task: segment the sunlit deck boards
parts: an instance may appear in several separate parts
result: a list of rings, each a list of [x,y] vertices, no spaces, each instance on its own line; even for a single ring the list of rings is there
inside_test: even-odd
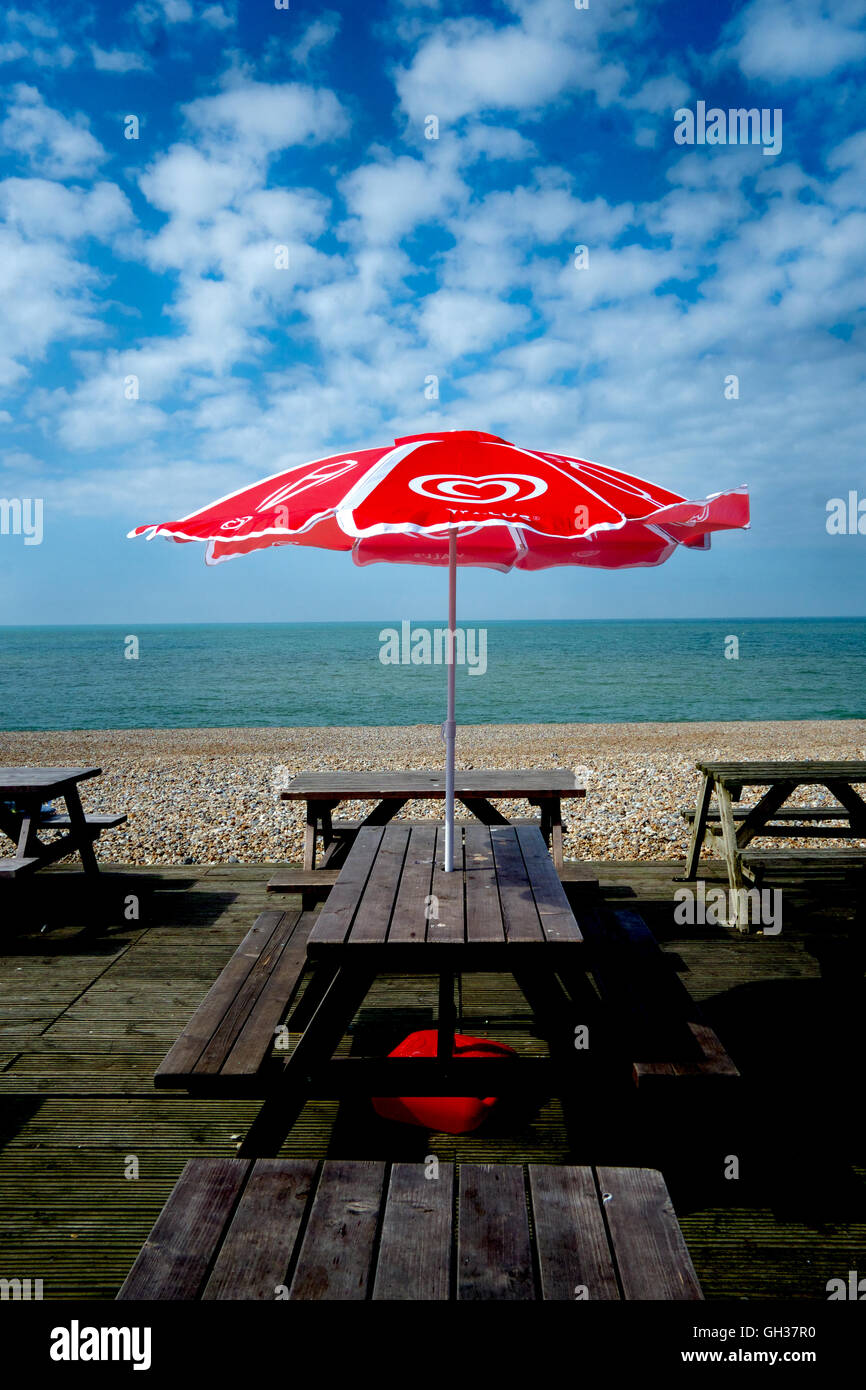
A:
[[[533,1108],[504,1109],[488,1128],[458,1139],[384,1124],[362,1102],[310,1101],[281,1151],[281,1157],[419,1161],[432,1152],[442,1161],[564,1163],[661,1168],[706,1298],[826,1298],[826,1281],[866,1267],[866,1196],[860,1093],[864,940],[850,931],[849,902],[825,887],[818,899],[793,888],[782,934],[772,939],[673,924],[673,895],[680,866],[672,864],[594,864],[609,903],[637,905],[743,1072],[744,1115],[692,1123],[687,1142],[679,1125],[670,1143],[636,1096],[578,1093],[569,1108],[554,1097]],[[275,865],[137,871],[139,882],[160,885],[150,898],[142,893],[142,916],[77,939],[86,910],[67,928],[3,934],[0,964],[0,1269],[6,1277],[43,1277],[46,1297],[114,1297],[188,1159],[236,1156],[237,1139],[250,1125],[261,1103],[155,1093],[153,1073],[259,913],[275,906],[265,887]],[[414,1027],[430,1027],[436,1003],[433,981],[387,977],[378,981],[342,1047],[346,1053],[360,1040],[385,1050]],[[522,997],[508,976],[464,976],[459,997],[463,1025],[525,1050],[545,1051]],[[721,1158],[733,1152],[740,1157],[740,1179],[725,1180]],[[279,905],[293,911],[301,904],[286,894]],[[54,869],[27,885],[49,884]]]

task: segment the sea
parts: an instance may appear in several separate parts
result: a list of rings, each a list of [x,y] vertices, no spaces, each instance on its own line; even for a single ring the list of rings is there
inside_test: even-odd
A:
[[[8,730],[395,725],[441,723],[445,713],[447,671],[441,617],[426,623],[384,619],[379,622],[138,626],[134,631],[112,626],[0,627],[0,728]],[[838,719],[866,717],[866,619],[471,621],[461,624],[456,653],[457,718],[463,724]]]

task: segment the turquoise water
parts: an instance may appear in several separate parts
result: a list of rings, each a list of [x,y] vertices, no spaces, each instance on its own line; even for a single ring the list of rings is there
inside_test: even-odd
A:
[[[381,663],[381,630],[401,627],[398,618],[375,623],[141,626],[134,632],[109,626],[0,628],[0,729],[36,729],[327,725],[437,723],[444,717],[445,666]],[[486,628],[486,671],[475,675],[457,666],[458,718],[465,723],[849,718],[866,716],[866,620],[730,620],[695,621],[469,622],[468,652],[481,672],[479,627]],[[725,658],[726,638],[738,638],[739,659]],[[138,638],[138,659],[125,658],[126,637]],[[441,618],[412,627],[441,627]]]

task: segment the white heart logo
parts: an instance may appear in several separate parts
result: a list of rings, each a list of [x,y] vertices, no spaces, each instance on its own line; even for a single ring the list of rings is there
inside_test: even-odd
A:
[[[547,491],[547,483],[532,475],[520,474],[471,476],[460,475],[426,475],[409,480],[409,488],[420,495],[436,500],[460,501],[480,505],[492,505],[518,498],[521,502],[536,497]]]

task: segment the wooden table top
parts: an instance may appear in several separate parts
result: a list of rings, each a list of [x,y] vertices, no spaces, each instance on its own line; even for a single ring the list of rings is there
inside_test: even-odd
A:
[[[299,773],[281,793],[282,800],[333,799],[439,798],[445,796],[445,771],[423,770],[369,772]],[[455,796],[514,798],[536,796],[585,797],[585,789],[574,772],[566,769],[532,770],[484,770],[455,771]]]
[[[803,760],[799,761],[784,761],[700,762],[695,765],[703,773],[722,783],[730,782],[740,784],[767,785],[777,782],[790,781],[799,784],[824,784],[828,779],[850,782],[866,782],[866,761],[833,761]]]
[[[661,1173],[656,1170],[531,1164],[440,1164],[434,1179],[424,1163],[331,1159],[190,1159],[119,1293],[118,1300],[274,1300],[277,1289],[290,1300],[481,1301],[574,1300],[579,1286],[589,1300],[701,1300],[703,1295]]]
[[[53,792],[60,795],[63,787],[101,775],[101,767],[0,767],[0,797]]]
[[[468,954],[477,945],[483,957],[493,947],[580,945],[583,938],[539,829],[532,827],[455,825],[454,873],[444,873],[444,826],[433,821],[430,826],[412,827],[393,822],[385,827],[362,827],[308,940],[310,958],[334,952],[335,948],[387,946],[390,957],[401,944],[414,953],[420,943],[429,948],[423,955]]]

